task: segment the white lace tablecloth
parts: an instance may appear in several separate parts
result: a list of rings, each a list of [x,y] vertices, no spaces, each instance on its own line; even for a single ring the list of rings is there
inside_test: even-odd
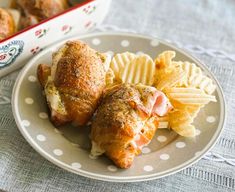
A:
[[[33,150],[19,132],[13,118],[10,102],[12,88],[18,72],[10,74],[0,80],[0,190],[9,191],[53,191],[57,192],[61,191],[83,191],[88,192],[111,191],[135,192],[150,191],[217,191],[235,191],[235,0],[227,0],[223,1],[219,0],[152,0],[113,0],[110,10],[106,19],[101,26],[97,27],[99,31],[107,30],[130,31],[155,36],[169,41],[182,48],[187,50],[204,62],[216,76],[222,86],[227,102],[227,123],[221,136],[214,148],[201,160],[192,166],[176,174],[157,180],[135,183],[111,183],[93,180],[70,173],[54,165],[46,160]]]

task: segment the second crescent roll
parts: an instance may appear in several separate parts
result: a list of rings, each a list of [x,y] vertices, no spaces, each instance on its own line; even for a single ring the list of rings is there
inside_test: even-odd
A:
[[[132,165],[135,156],[139,154],[144,146],[148,145],[152,139],[158,126],[158,116],[164,116],[172,108],[170,102],[164,94],[153,87],[140,84],[135,85],[131,84],[120,84],[105,91],[105,94],[94,118],[92,122],[91,138],[92,142],[92,146],[91,155],[95,156],[100,155],[103,153],[107,156],[120,168],[128,168]]]

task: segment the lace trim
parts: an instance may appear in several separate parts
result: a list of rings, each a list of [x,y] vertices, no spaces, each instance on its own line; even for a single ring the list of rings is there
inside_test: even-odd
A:
[[[226,158],[221,155],[217,153],[212,152],[208,152],[204,157],[203,155],[203,159],[208,160],[214,161],[217,162],[224,162],[230,165],[235,166],[235,159],[231,158]]]
[[[201,180],[208,181],[206,182],[211,182],[218,185],[232,189],[234,189],[235,187],[235,179],[231,177],[220,174],[219,173],[217,174],[203,170],[199,168],[197,168],[193,166],[192,166],[188,168],[183,170],[182,172],[184,175],[188,175],[192,177],[199,178]]]

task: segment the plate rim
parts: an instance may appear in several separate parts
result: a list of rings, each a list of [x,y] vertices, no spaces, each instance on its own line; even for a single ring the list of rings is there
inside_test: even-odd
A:
[[[214,147],[220,136],[226,123],[226,119],[227,115],[226,110],[226,104],[224,94],[221,86],[217,79],[214,75],[203,62],[193,56],[185,50],[167,42],[159,38],[148,35],[132,33],[122,32],[96,32],[83,35],[78,35],[64,39],[48,47],[30,59],[20,72],[16,80],[13,88],[11,100],[12,108],[13,115],[16,122],[18,128],[23,136],[33,149],[46,159],[52,163],[70,172],[86,177],[98,180],[113,182],[136,182],[157,179],[171,175],[180,171],[192,165],[200,160],[210,149]],[[156,40],[163,44],[167,45],[170,48],[172,48],[181,53],[185,55],[193,60],[207,71],[216,83],[217,87],[218,95],[220,99],[220,103],[221,113],[223,117],[220,116],[220,120],[217,129],[212,138],[201,152],[199,156],[195,157],[195,156],[189,160],[183,163],[168,170],[161,172],[161,175],[157,175],[158,173],[156,172],[152,174],[140,176],[130,176],[126,177],[114,176],[98,174],[87,171],[81,169],[77,170],[72,169],[69,165],[57,159],[42,149],[28,133],[23,126],[21,126],[19,113],[18,112],[18,97],[17,97],[22,80],[24,77],[24,75],[40,56],[49,51],[65,43],[66,41],[71,40],[86,38],[93,37],[95,38],[99,36],[117,36],[134,37],[146,39],[150,40]]]

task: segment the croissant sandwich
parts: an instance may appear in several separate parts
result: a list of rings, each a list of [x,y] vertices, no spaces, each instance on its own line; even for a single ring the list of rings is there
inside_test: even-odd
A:
[[[52,67],[45,64],[39,64],[37,71],[39,81],[44,90],[49,108],[51,113],[51,121],[55,126],[59,126],[69,122],[71,122],[77,125],[85,125],[89,120],[98,106],[105,84],[105,78],[107,66],[109,64],[107,56],[92,49],[85,43],[78,41],[69,41],[52,56]]]
[[[141,149],[151,141],[158,126],[158,116],[164,116],[172,108],[170,102],[164,94],[153,87],[147,86],[140,84],[136,85],[130,84],[122,84],[111,88],[105,92],[102,102],[98,108],[97,113],[92,123],[91,137],[92,143],[91,155],[100,155],[104,152],[119,168],[127,168],[131,166],[135,156],[141,152]]]

